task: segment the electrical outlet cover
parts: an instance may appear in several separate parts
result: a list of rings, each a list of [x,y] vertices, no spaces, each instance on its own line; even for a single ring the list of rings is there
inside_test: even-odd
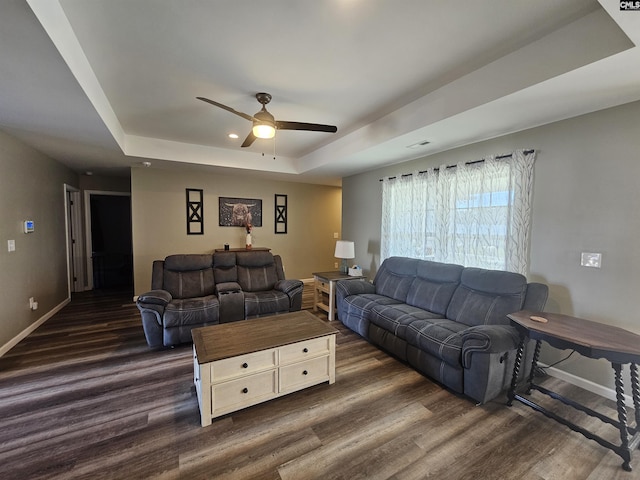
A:
[[[601,268],[601,253],[581,252],[581,266],[597,268]]]

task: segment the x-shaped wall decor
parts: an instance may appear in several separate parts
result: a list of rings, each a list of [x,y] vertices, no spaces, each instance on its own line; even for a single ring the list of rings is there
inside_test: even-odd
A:
[[[186,189],[187,234],[189,235],[204,234],[203,197],[203,189]]]
[[[287,195],[275,194],[275,234],[287,234]]]

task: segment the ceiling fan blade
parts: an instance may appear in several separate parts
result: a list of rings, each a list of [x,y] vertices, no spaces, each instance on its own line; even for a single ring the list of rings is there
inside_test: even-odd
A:
[[[245,139],[241,147],[247,147],[251,146],[254,141],[255,141],[257,137],[253,134],[253,131],[250,131],[248,135]]]
[[[257,120],[253,116],[237,111],[234,109],[225,105],[212,100],[208,99],[204,97],[196,97],[197,99],[210,104],[216,106],[241,117],[247,120],[252,121]]]
[[[311,123],[297,122],[283,121],[276,121],[276,128],[282,130],[296,130],[315,131],[333,133],[337,132],[337,126],[319,124]]]

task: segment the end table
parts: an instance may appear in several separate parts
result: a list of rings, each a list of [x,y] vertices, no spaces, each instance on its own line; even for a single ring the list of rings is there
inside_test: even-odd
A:
[[[328,271],[326,272],[314,272],[314,300],[313,309],[315,313],[319,308],[327,312],[329,321],[333,321],[335,317],[336,304],[335,297],[336,282],[340,280],[363,280],[367,277],[359,276],[351,276],[335,271]],[[323,293],[328,294],[328,304],[324,303]]]

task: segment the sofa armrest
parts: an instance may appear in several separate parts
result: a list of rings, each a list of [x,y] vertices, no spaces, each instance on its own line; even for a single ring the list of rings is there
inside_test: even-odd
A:
[[[503,325],[480,325],[465,330],[461,333],[462,341],[462,364],[464,368],[470,368],[473,354],[478,353],[484,353],[488,354],[501,353],[517,349],[520,342],[520,337],[517,331],[514,327]]]
[[[216,284],[216,289],[218,294],[222,294],[231,293],[241,292],[242,290],[241,286],[236,282],[224,282]]]
[[[371,294],[375,293],[375,285],[368,282],[369,281],[355,280],[344,280],[336,282],[336,293],[338,298],[345,298],[351,295],[362,294]]]
[[[285,293],[290,296],[295,294],[298,290],[302,291],[303,287],[303,283],[301,280],[289,279],[284,280],[278,280],[274,286],[274,289]]]
[[[172,299],[172,295],[168,291],[164,290],[153,290],[142,294],[138,296],[137,302],[138,306],[146,306],[155,305],[164,307],[170,303]]]
[[[520,336],[515,328],[507,325],[483,325],[469,328],[462,332],[462,365],[464,369],[464,394],[483,404],[495,398],[504,393],[511,383],[517,350],[520,343]],[[521,380],[528,377],[534,349],[527,344],[518,377]]]
[[[302,300],[304,284],[301,280],[293,279],[285,280],[280,280],[274,285],[274,289],[283,292],[289,297],[290,305],[289,311],[299,311],[302,307]]]
[[[143,328],[147,342],[150,347],[163,347],[163,316],[165,308],[172,299],[171,294],[164,290],[153,290],[138,296],[136,304],[141,313]]]

